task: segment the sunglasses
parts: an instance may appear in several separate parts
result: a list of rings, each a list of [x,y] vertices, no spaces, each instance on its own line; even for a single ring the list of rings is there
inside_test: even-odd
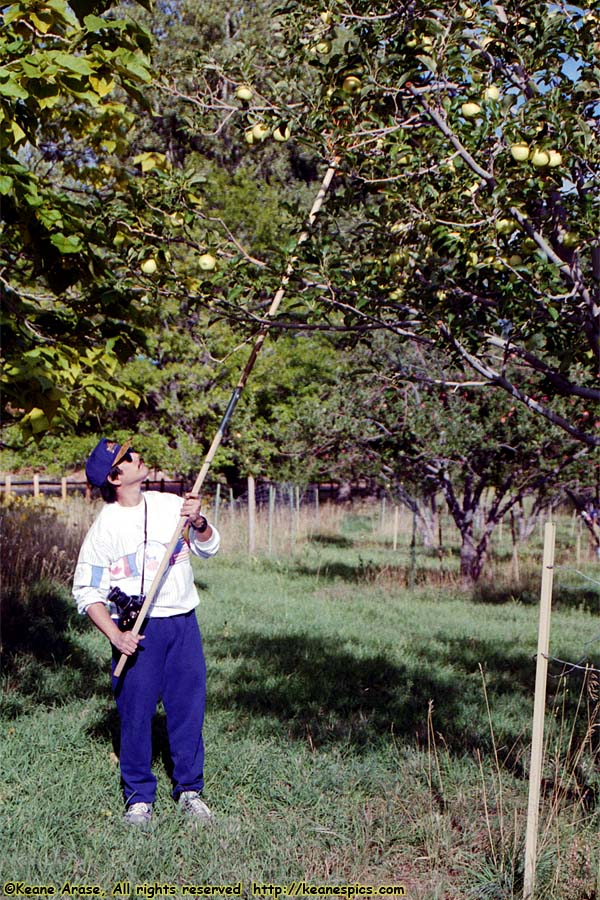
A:
[[[132,448],[129,448],[121,458],[119,461],[120,462],[124,461],[131,462],[133,461],[133,455],[131,454],[135,454],[139,452]]]

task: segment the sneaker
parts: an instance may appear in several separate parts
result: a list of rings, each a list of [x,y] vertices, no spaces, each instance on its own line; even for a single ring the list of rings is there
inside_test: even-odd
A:
[[[142,827],[150,823],[152,816],[152,804],[144,802],[137,802],[130,805],[125,812],[123,820],[126,824],[138,826]]]
[[[199,823],[206,824],[212,823],[212,813],[203,801],[198,791],[184,791],[179,796],[178,801],[178,805],[181,811],[187,816],[194,819]]]

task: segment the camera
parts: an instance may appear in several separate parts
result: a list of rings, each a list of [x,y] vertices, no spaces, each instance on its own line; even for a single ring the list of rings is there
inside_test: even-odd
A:
[[[121,631],[131,630],[136,620],[144,601],[144,595],[134,596],[130,596],[116,586],[111,588],[107,595],[107,599],[116,605],[119,614],[117,622],[118,626]]]

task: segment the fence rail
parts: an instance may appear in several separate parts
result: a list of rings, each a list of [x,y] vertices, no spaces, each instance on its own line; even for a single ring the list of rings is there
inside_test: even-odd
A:
[[[0,486],[3,497],[31,495],[35,497],[46,495],[60,495],[65,501],[69,494],[79,494],[87,497],[91,496],[91,489],[86,480],[75,479],[64,477],[57,479],[42,478],[35,473],[30,479],[16,478],[10,474],[5,476]],[[150,489],[183,495],[185,488],[185,483],[183,479],[170,480],[163,478],[159,479],[148,479],[143,483],[146,490]]]

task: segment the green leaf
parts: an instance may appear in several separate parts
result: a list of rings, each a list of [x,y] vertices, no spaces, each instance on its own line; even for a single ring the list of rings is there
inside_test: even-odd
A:
[[[29,92],[13,77],[9,75],[9,79],[5,81],[0,81],[0,94],[12,98],[25,100],[30,96]]]
[[[51,243],[58,249],[61,254],[70,254],[80,252],[83,248],[83,244],[80,238],[76,235],[72,235],[66,236],[60,232],[51,236]]]
[[[59,65],[64,69],[74,72],[78,74],[88,76],[94,74],[96,68],[90,64],[87,59],[79,56],[75,56],[61,51],[53,51],[49,56]]]

